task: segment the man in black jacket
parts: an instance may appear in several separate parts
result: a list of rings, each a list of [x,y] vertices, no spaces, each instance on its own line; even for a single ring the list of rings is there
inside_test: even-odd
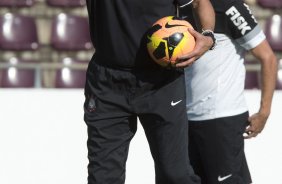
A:
[[[162,0],[88,0],[87,5],[89,16],[91,37],[96,51],[89,64],[85,89],[85,121],[88,127],[88,156],[89,160],[88,171],[88,184],[123,184],[125,180],[125,165],[128,153],[129,144],[136,131],[138,117],[145,131],[155,163],[156,179],[156,184],[190,184],[199,183],[199,179],[194,174],[189,162],[187,146],[187,129],[185,99],[184,73],[182,68],[192,63],[214,44],[212,37],[203,35],[193,30],[189,30],[196,40],[196,47],[191,53],[187,53],[178,65],[178,69],[169,69],[161,67],[151,60],[146,49],[146,33],[155,21],[165,16],[176,15],[176,6],[193,6],[204,29],[213,30],[214,24],[214,13],[209,0]]]

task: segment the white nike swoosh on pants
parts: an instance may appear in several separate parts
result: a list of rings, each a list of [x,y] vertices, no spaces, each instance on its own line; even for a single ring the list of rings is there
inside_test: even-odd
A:
[[[176,102],[171,101],[171,106],[174,106],[180,103],[182,100],[180,100]]]
[[[231,177],[233,175],[231,174],[225,176],[224,177],[218,176],[218,181],[220,182],[225,180]]]

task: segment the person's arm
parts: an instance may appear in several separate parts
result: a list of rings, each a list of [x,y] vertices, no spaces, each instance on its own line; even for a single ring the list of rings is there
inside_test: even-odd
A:
[[[190,65],[194,62],[213,46],[213,40],[212,38],[208,36],[204,36],[196,31],[189,28],[189,32],[195,37],[196,44],[194,50],[191,52],[178,58],[178,62],[180,62],[176,64],[176,67],[185,67]],[[198,20],[202,30],[209,30],[213,31],[214,30],[215,20],[215,15],[214,10],[210,1],[211,0],[194,0],[192,3],[196,18]]]
[[[253,115],[252,114],[249,118],[250,126],[246,128],[246,132],[248,135],[244,138],[249,138],[256,137],[263,129],[266,123],[271,111],[271,106],[273,95],[275,89],[277,74],[277,61],[276,57],[273,52],[268,43],[265,39],[263,42],[253,49],[251,51],[252,54],[260,61],[261,65],[261,97],[260,108],[258,112]]]
[[[215,22],[215,13],[211,3],[210,0],[194,0],[192,3],[194,11],[195,18],[197,19],[197,23],[198,23],[200,27],[199,28],[203,30],[214,30]]]

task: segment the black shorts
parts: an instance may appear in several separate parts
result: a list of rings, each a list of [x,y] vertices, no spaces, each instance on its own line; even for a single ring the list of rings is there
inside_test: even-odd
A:
[[[244,149],[244,141],[243,134],[248,124],[248,112],[234,116],[202,121],[189,121],[189,152],[190,160],[196,174],[200,176],[202,180],[202,184],[249,184],[252,182],[245,156]]]
[[[88,127],[88,143],[87,141],[89,162],[88,169],[88,184],[123,184],[125,180],[125,171],[129,145],[136,131],[138,117],[144,129],[155,164],[156,178],[156,184],[192,184],[199,183],[199,178],[195,176],[188,158],[188,137],[187,133],[188,129],[186,112],[185,97],[185,87],[183,71],[168,70],[161,68],[151,68],[140,70],[124,70],[109,68],[98,64],[93,61],[89,65],[85,90],[86,99],[84,105],[85,112],[84,119]]]

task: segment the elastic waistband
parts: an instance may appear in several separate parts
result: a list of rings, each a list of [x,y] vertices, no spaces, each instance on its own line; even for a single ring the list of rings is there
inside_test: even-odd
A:
[[[92,62],[94,62],[100,66],[113,69],[125,71],[158,71],[169,70],[180,71],[184,69],[174,68],[172,68],[164,67],[152,61],[153,62],[148,62],[144,61],[144,63],[143,63],[139,61],[132,65],[133,66],[119,65],[118,62],[113,61],[115,60],[105,60],[105,58],[98,53],[96,52],[91,59]]]
[[[102,62],[102,60],[98,59],[97,54],[94,54],[92,58],[91,57],[91,62],[92,62],[100,66],[113,69],[117,70],[128,71],[133,71],[134,69],[134,67],[128,67],[115,65],[113,64],[108,64],[111,62],[104,63],[106,62]]]

